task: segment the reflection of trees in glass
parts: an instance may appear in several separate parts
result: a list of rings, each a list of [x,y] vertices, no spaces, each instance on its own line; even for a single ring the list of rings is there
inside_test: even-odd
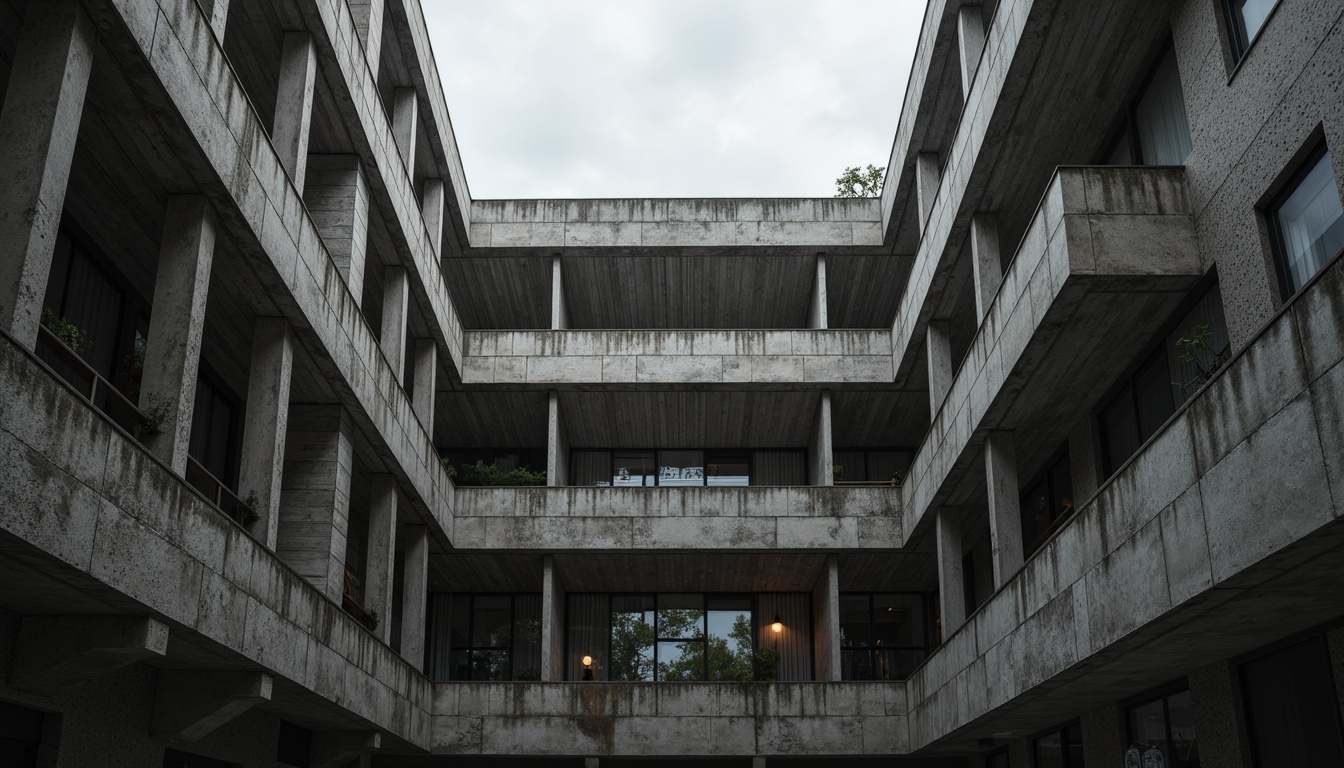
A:
[[[680,652],[676,658],[664,659],[660,653],[658,668],[658,679],[668,681],[692,681],[706,679],[713,681],[732,681],[749,682],[755,679],[752,649],[752,628],[750,615],[744,613],[736,616],[731,630],[727,636],[710,636],[705,642],[697,641],[681,643],[676,645]],[[704,677],[708,660],[708,678]]]
[[[626,612],[613,612],[611,619],[611,653],[609,663],[609,679],[617,681],[653,681],[653,656],[654,630],[651,624],[645,621],[642,613]]]

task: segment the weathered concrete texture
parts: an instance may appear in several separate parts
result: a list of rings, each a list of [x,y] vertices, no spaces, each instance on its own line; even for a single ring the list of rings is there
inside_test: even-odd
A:
[[[30,616],[20,622],[7,684],[25,691],[46,692],[72,688],[131,664],[163,657],[167,649],[169,626],[148,616]]]
[[[887,331],[841,330],[766,331],[762,330],[604,330],[572,331],[468,331],[462,378],[468,384],[552,385],[557,384],[664,384],[687,383],[741,384],[891,384],[892,374],[890,335]]]
[[[817,680],[827,682],[839,681],[842,677],[840,638],[840,615],[838,558],[834,554],[828,555],[812,592],[813,611],[814,673]]]
[[[339,603],[343,590],[349,516],[350,488],[354,458],[349,420],[340,406],[295,405],[290,408],[282,482],[281,504],[276,550],[279,557],[329,599]]]
[[[404,572],[400,648],[402,657],[417,671],[423,671],[427,628],[426,624],[427,602],[427,576],[429,552],[428,532],[424,525],[407,525],[401,531],[398,538],[402,541]]]
[[[816,549],[893,548],[901,537],[898,488],[873,487],[633,488],[459,488],[454,544],[457,549],[562,549],[743,548]]]
[[[369,191],[361,159],[355,155],[313,155],[308,157],[303,199],[324,245],[345,281],[356,306],[362,302],[367,255],[369,223]]]
[[[313,105],[315,95],[316,57],[312,34],[305,31],[289,31],[284,33],[274,121],[271,138],[281,164],[288,173],[295,190],[302,195],[304,189]]]
[[[255,322],[238,485],[240,498],[256,500],[254,511],[259,517],[252,530],[267,547],[275,548],[277,538],[292,377],[294,337],[285,319],[262,317]]]
[[[888,755],[906,751],[905,690],[901,683],[773,683],[765,686],[712,683],[435,683],[433,752],[441,754],[653,756],[665,755],[714,756]]]

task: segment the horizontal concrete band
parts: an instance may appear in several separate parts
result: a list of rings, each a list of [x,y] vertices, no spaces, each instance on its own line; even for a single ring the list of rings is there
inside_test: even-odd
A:
[[[906,692],[902,683],[850,683],[439,683],[434,685],[433,752],[443,754],[619,756],[891,755],[907,752]]]
[[[429,682],[384,643],[320,593],[212,505],[6,335],[0,334],[0,390],[6,393],[0,417],[0,543],[4,558],[22,558],[29,577],[76,583],[92,578],[86,594],[109,605],[105,613],[126,613],[130,604],[213,647],[227,668],[264,671],[285,684],[304,711],[336,711],[343,722],[364,722],[415,745],[429,743]]]
[[[893,377],[890,331],[834,330],[665,331],[655,330],[601,331],[468,331],[462,381],[468,384],[662,384],[667,383],[890,384]]]

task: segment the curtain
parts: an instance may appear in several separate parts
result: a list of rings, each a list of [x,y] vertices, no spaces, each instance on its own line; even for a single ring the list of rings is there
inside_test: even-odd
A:
[[[757,648],[768,646],[776,648],[780,655],[777,679],[781,681],[809,681],[813,680],[811,595],[807,593],[763,593],[757,596]],[[777,614],[783,626],[783,630],[777,634],[772,631],[771,626]]]
[[[71,262],[68,287],[63,307],[53,309],[83,330],[88,346],[79,354],[101,375],[110,381],[115,361],[116,343],[123,294],[100,268],[91,261],[83,252],[76,248]]]
[[[1136,108],[1140,150],[1145,165],[1183,165],[1192,147],[1185,107],[1174,51],[1168,51]]]
[[[602,482],[610,483],[611,479],[611,453],[606,451],[600,451],[576,450],[571,453],[571,475],[572,485],[579,486],[592,486]]]
[[[521,594],[514,597],[514,621],[512,670],[514,680],[540,680],[541,662],[542,624],[541,594]]]
[[[751,485],[758,486],[806,486],[806,451],[758,451],[753,453]]]
[[[427,660],[425,674],[431,681],[444,681],[450,679],[451,660],[451,617],[452,593],[429,593],[429,609],[426,633]]]
[[[1334,184],[1331,154],[1327,152],[1279,209],[1277,215],[1282,233],[1286,261],[1294,292],[1299,289],[1332,257],[1344,246],[1344,216],[1338,191]]]
[[[867,478],[871,481],[886,481],[898,474],[902,478],[907,474],[911,460],[910,451],[873,450],[867,452]]]
[[[833,463],[841,468],[839,480],[851,482],[868,480],[866,469],[866,459],[863,451],[833,451],[832,457]],[[813,483],[817,484],[819,478],[813,478]]]
[[[607,680],[607,666],[606,659],[609,643],[609,596],[604,593],[592,594],[568,594],[566,679],[572,681],[582,680],[584,668],[581,659],[586,655],[592,657],[595,680]]]

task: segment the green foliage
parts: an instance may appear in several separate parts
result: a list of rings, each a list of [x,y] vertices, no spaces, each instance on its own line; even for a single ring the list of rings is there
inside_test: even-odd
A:
[[[44,307],[40,317],[40,323],[53,333],[57,338],[74,352],[79,353],[85,351],[91,347],[85,331],[65,318],[57,318],[53,310],[49,307]]]
[[[487,465],[479,459],[474,465],[463,465],[459,468],[446,458],[443,462],[449,475],[457,485],[470,486],[544,486],[546,482],[546,472],[535,472],[526,467],[520,467],[506,472],[500,469],[497,462]]]
[[[1230,356],[1230,349],[1214,350],[1212,346],[1213,333],[1209,325],[1203,324],[1192,327],[1188,336],[1180,336],[1175,343],[1179,353],[1179,360],[1183,363],[1194,365],[1197,372],[1190,380],[1183,382],[1173,382],[1185,397],[1202,386],[1226,363]]]
[[[857,167],[846,167],[843,174],[836,179],[836,197],[849,198],[870,198],[880,196],[883,188],[883,176],[885,169],[868,164],[866,168],[862,170]]]

